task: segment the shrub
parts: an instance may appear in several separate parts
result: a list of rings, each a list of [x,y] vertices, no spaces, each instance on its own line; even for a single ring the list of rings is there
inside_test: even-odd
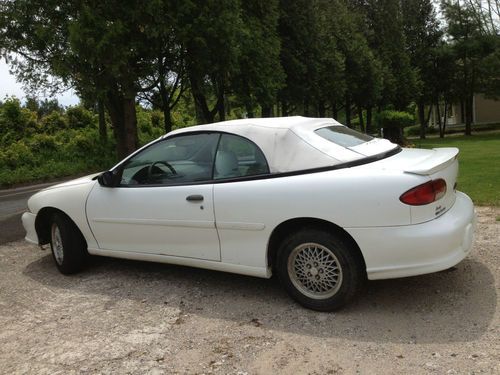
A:
[[[0,164],[12,170],[17,168],[21,166],[32,166],[35,162],[35,158],[33,154],[27,145],[22,141],[18,141],[5,148],[0,155]]]
[[[57,141],[55,136],[44,134],[37,134],[29,139],[28,143],[32,151],[38,152],[55,151],[61,145]]]
[[[151,114],[151,122],[153,127],[156,128],[162,128],[163,130],[164,124],[164,117],[163,113],[157,110],[153,110]]]
[[[37,127],[37,115],[28,109],[22,108],[18,99],[14,98],[8,98],[3,104],[0,111],[0,133],[3,137],[7,133],[13,133],[8,138],[8,140],[18,140],[24,137],[25,135],[34,133]]]
[[[405,145],[406,141],[403,135],[403,128],[409,126],[414,125],[415,121],[414,116],[406,112],[402,112],[389,110],[385,110],[377,114],[376,118],[378,127],[382,129],[383,136],[388,139],[392,142],[401,145]]]
[[[57,111],[54,111],[42,118],[42,131],[48,133],[53,133],[58,130],[65,129],[68,127],[67,119],[64,115]]]
[[[65,146],[66,154],[69,159],[80,158],[94,159],[99,156],[101,147],[97,135],[92,131],[77,131],[74,135]]]
[[[73,129],[78,129],[90,127],[95,127],[95,118],[94,114],[90,111],[81,106],[75,106],[67,108],[66,113],[68,124],[69,127]]]
[[[151,118],[151,111],[146,110],[139,106],[136,107],[137,122],[137,126],[139,133],[148,134],[146,135],[151,135],[153,131],[153,128]]]
[[[415,123],[415,119],[413,115],[406,112],[395,111],[389,110],[384,110],[377,115],[377,121],[379,128],[402,128],[416,124]]]

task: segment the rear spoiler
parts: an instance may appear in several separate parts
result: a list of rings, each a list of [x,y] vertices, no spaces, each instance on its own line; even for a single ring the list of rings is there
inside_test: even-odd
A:
[[[458,148],[451,147],[449,148],[436,148],[432,149],[433,153],[416,164],[408,167],[404,169],[404,172],[409,173],[421,175],[430,175],[436,172],[445,168],[449,165],[453,163],[458,156],[459,152]]]

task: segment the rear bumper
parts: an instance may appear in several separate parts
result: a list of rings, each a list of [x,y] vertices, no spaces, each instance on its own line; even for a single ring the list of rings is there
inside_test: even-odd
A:
[[[23,226],[26,232],[25,240],[31,243],[38,245],[40,243],[39,242],[35,227],[35,223],[36,215],[30,212],[25,212],[22,216],[22,220]]]
[[[462,261],[468,254],[472,247],[476,222],[476,217],[473,204],[470,198],[463,193],[457,192],[456,201],[452,208],[441,216],[435,219],[421,224],[393,227],[351,228],[347,230],[358,244],[363,254],[367,268],[367,275],[370,280],[404,277],[418,275],[435,272],[447,269]]]

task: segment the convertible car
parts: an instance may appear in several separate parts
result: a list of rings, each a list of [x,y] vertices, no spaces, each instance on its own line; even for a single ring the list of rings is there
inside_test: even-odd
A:
[[[328,118],[287,117],[283,118],[246,119],[189,127],[174,131],[144,146],[108,171],[53,186],[37,193],[28,200],[28,210],[22,217],[28,241],[39,245],[50,244],[57,268],[65,275],[82,270],[89,254],[191,266],[267,278],[276,273],[288,293],[303,306],[322,311],[333,310],[347,303],[360,289],[366,280],[396,278],[431,273],[452,267],[466,257],[472,246],[475,223],[475,212],[471,198],[457,190],[458,148],[441,148],[430,150],[402,148],[388,141],[359,133]]]

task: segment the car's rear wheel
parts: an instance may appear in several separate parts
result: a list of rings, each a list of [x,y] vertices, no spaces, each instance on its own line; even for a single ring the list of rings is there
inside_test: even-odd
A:
[[[86,242],[81,233],[74,223],[69,218],[62,214],[57,213],[52,216],[50,227],[50,242],[53,258],[59,271],[64,274],[72,274],[78,272],[84,268],[86,264],[88,256]]]
[[[330,311],[344,306],[360,289],[365,279],[365,272],[354,248],[351,243],[340,236],[316,229],[304,229],[289,237],[283,242],[278,252],[277,263],[277,273],[283,285],[292,298],[305,307],[321,311]]]

